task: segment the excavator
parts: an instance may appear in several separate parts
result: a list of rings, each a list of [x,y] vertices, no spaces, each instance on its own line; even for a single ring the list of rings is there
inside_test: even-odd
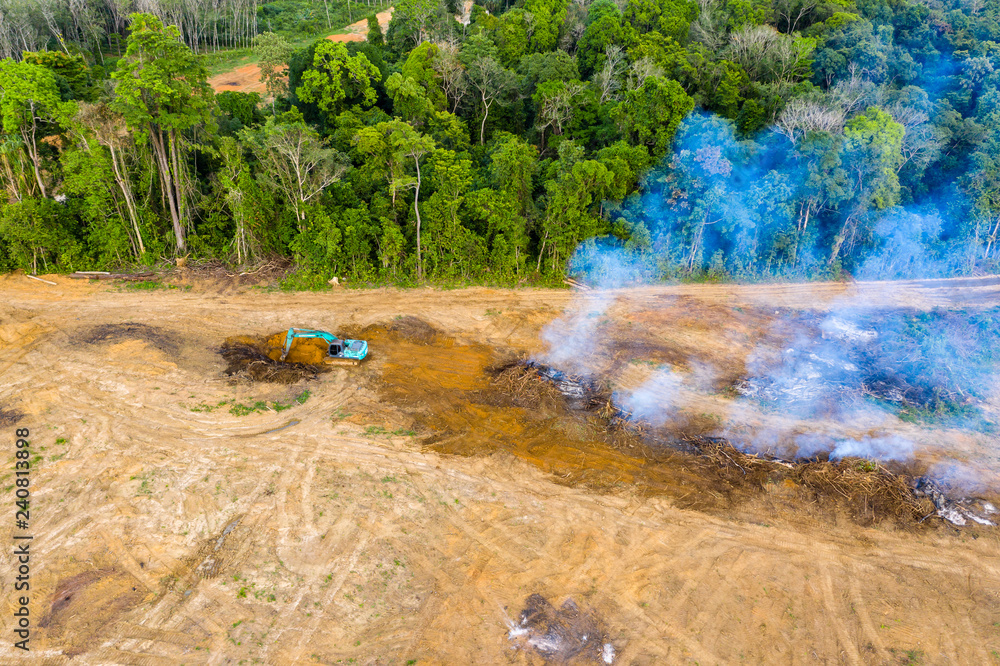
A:
[[[321,339],[328,344],[327,356],[322,360],[326,363],[334,364],[339,363],[349,363],[357,366],[366,357],[368,350],[368,345],[366,341],[361,340],[341,339],[328,332],[314,329],[296,328],[289,328],[286,334],[280,358],[283,363],[287,359],[295,339]]]

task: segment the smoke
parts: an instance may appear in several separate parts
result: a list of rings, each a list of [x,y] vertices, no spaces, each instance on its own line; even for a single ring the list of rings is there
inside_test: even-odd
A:
[[[906,428],[906,420],[923,424],[921,431],[934,448],[942,449],[941,427],[947,427],[950,435],[983,439],[994,426],[980,407],[988,404],[997,388],[997,369],[994,351],[1000,343],[1000,309],[971,312],[942,310],[920,311],[887,307],[899,283],[878,282],[859,285],[825,307],[825,313],[800,312],[776,318],[769,336],[752,350],[748,358],[746,378],[737,388],[740,394],[731,418],[762,410],[781,416],[770,420],[768,428],[754,434],[734,419],[721,432],[751,451],[788,453],[808,459],[825,453],[832,459],[855,456],[884,461],[912,461],[924,447],[894,432]],[[801,434],[804,424],[815,429],[813,433]],[[904,243],[896,256],[904,256],[908,251]],[[865,431],[867,436],[852,435],[850,431]]]
[[[592,374],[596,369],[595,363],[598,346],[598,329],[602,320],[608,309],[615,301],[615,296],[603,291],[595,294],[576,298],[563,316],[550,323],[541,333],[541,338],[548,349],[538,356],[540,361],[564,371],[576,374]]]
[[[919,85],[892,89],[873,80],[858,83],[868,92],[844,112],[845,125],[833,132],[798,131],[787,127],[750,138],[739,137],[731,121],[706,113],[691,113],[676,133],[672,153],[644,177],[641,191],[621,204],[607,204],[618,229],[629,231],[625,242],[611,237],[583,242],[570,261],[570,274],[596,289],[582,294],[541,335],[548,346],[544,362],[578,373],[594,372],[612,306],[638,286],[695,278],[755,281],[763,279],[828,279],[846,274],[860,280],[821,310],[779,314],[746,359],[746,375],[718,433],[748,450],[774,452],[805,458],[856,456],[885,461],[911,461],[937,440],[957,436],[980,442],[988,439],[1000,390],[997,367],[1000,345],[1000,309],[960,311],[899,308],[898,291],[908,286],[886,281],[954,277],[996,268],[990,255],[992,229],[959,184],[962,170],[945,151],[931,121],[964,69],[946,57],[924,68]],[[614,392],[616,405],[656,427],[666,424],[683,406],[685,384],[696,384],[694,378],[669,367],[655,372],[638,389]],[[932,466],[932,472],[969,487],[979,475],[975,461],[945,460]],[[903,126],[903,163],[886,158],[892,150],[870,150],[870,146],[888,146],[897,123]],[[952,165],[934,173],[939,158]],[[988,90],[981,99],[1000,99]]]
[[[895,159],[862,147],[888,140],[889,128],[898,126],[892,114],[913,125],[904,128],[907,153],[918,150],[909,141],[930,142],[920,157],[933,153],[933,142],[920,101],[900,98],[888,110],[872,106],[864,123],[843,133],[811,133],[792,140],[782,134],[769,131],[751,139],[738,137],[732,122],[706,113],[689,114],[675,136],[673,152],[644,178],[642,190],[615,208],[616,221],[632,235],[626,246],[633,259],[632,274],[659,279],[702,275],[742,279],[828,277],[842,270],[863,279],[948,277],[968,273],[992,260],[984,255],[990,238],[972,202],[954,182],[923,192],[919,201],[906,203],[913,197],[900,183]]]
[[[999,387],[992,349],[1000,348],[1000,311],[967,312],[906,310],[891,305],[898,285],[885,279],[946,277],[960,274],[976,261],[978,247],[970,236],[959,234],[945,206],[893,207],[867,217],[856,230],[852,270],[862,281],[818,311],[783,312],[746,359],[746,375],[724,423],[716,433],[747,450],[801,458],[854,456],[883,461],[913,461],[930,444],[899,433],[909,427],[900,420],[943,419],[948,428],[981,438],[991,425],[977,408]],[[540,360],[557,368],[583,375],[595,373],[601,365],[598,355],[613,322],[612,307],[641,287],[700,270],[723,277],[773,275],[801,278],[822,267],[827,257],[821,234],[802,235],[793,260],[774,249],[784,225],[794,224],[798,210],[790,203],[808,176],[775,141],[764,146],[738,141],[726,121],[695,114],[678,134],[676,150],[659,173],[660,187],[649,186],[642,196],[622,209],[622,223],[633,231],[633,240],[599,239],[580,244],[570,263],[570,274],[593,289],[579,292],[564,314],[541,333],[547,348]],[[684,386],[695,379],[672,368],[658,369],[637,389],[618,389],[613,395],[614,404],[635,418],[660,428],[676,417],[684,404]],[[975,467],[946,461],[930,469],[967,488],[979,477]],[[929,433],[933,425],[918,430],[929,441]]]
[[[908,461],[913,458],[915,447],[913,441],[897,435],[888,435],[877,437],[866,436],[859,439],[843,439],[830,442],[824,437],[813,435],[802,435],[796,439],[797,450],[796,455],[801,458],[811,458],[825,452],[832,461],[848,457],[858,457],[883,461]]]
[[[636,390],[629,392],[617,392],[613,394],[613,400],[619,408],[630,414],[632,418],[647,422],[656,427],[662,426],[675,415],[677,398],[685,376],[668,368],[659,370]]]
[[[596,369],[596,353],[600,346],[600,328],[609,310],[618,299],[616,289],[648,282],[651,277],[646,267],[623,248],[609,247],[590,240],[578,247],[570,262],[570,274],[583,276],[597,289],[580,294],[571,304],[564,315],[549,324],[541,333],[541,337],[547,348],[538,358],[541,362],[574,374],[592,374]]]

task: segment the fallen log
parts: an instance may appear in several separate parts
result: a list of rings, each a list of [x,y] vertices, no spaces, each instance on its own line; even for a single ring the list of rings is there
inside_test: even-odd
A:
[[[592,289],[590,287],[570,278],[566,278],[562,281],[565,285],[581,290],[585,291],[589,291]]]
[[[80,272],[78,271],[67,276],[74,279],[95,279],[102,280],[106,279],[129,280],[139,280],[155,276],[155,272],[145,272],[128,274],[124,273],[90,272]]]

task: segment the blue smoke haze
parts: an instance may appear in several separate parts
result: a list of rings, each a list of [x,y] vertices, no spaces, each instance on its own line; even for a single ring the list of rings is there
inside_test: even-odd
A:
[[[806,151],[795,150],[787,138],[772,132],[752,141],[738,139],[730,122],[701,112],[687,117],[676,137],[673,153],[645,177],[643,191],[619,208],[620,221],[632,232],[633,240],[597,239],[582,243],[570,261],[570,273],[598,289],[583,295],[541,334],[549,347],[542,361],[579,374],[593,371],[597,327],[623,289],[696,274],[742,279],[778,278],[797,279],[828,275],[828,248],[849,210],[814,215],[802,229],[802,194],[815,190],[816,172]],[[758,347],[748,357],[748,374],[787,415],[803,419],[821,415],[846,425],[861,423],[899,424],[893,408],[839,397],[834,389],[859,385],[860,363],[911,379],[926,374],[947,381],[949,377],[973,378],[985,387],[998,385],[994,366],[983,363],[982,339],[972,341],[964,331],[943,331],[937,344],[912,363],[900,351],[910,344],[911,324],[904,318],[883,317],[876,305],[889,301],[893,283],[874,284],[829,306],[813,324],[774,322],[789,344],[777,360],[772,348]],[[971,272],[983,256],[971,231],[970,206],[956,186],[950,185],[924,197],[919,204],[863,213],[843,261],[857,278],[871,281],[955,276]],[[832,433],[805,435],[789,430],[771,430],[733,441],[755,451],[773,450],[778,444],[793,445],[801,458],[827,454],[833,459],[850,456],[899,461],[914,457],[915,442],[888,432],[853,439]],[[615,393],[615,402],[641,419],[660,426],[673,417],[684,376],[668,368],[655,374],[640,389]],[[935,73],[941,86],[922,98],[928,105],[939,99],[954,69],[944,62]],[[755,398],[737,398],[732,415],[740,413],[739,405],[759,405]],[[733,435],[731,422],[720,434]],[[829,149],[819,145],[814,158]]]

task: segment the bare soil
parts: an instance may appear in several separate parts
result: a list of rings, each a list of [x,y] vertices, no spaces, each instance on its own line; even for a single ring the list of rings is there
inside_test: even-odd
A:
[[[227,72],[223,72],[209,78],[208,83],[216,93],[227,91],[247,93],[257,92],[262,94],[266,93],[266,86],[261,77],[261,72],[259,67],[255,62],[235,68]]]
[[[781,478],[723,467],[707,457],[613,435],[595,412],[572,410],[544,387],[522,395],[496,383],[496,367],[543,350],[540,331],[581,297],[562,290],[354,290],[285,294],[258,290],[233,281],[191,279],[178,272],[173,281],[190,289],[132,292],[118,286],[49,276],[55,287],[14,275],[0,277],[0,407],[7,432],[3,492],[13,498],[14,428],[32,429],[32,654],[45,663],[266,664],[592,664],[728,663],[1000,664],[1000,531],[976,524],[959,529],[933,517],[921,522],[836,500],[828,466]],[[792,416],[765,410],[737,412],[734,399],[719,388],[745,372],[747,354],[787,311],[821,311],[849,292],[886,308],[978,307],[1000,304],[1000,280],[988,279],[870,284],[686,285],[621,291],[607,313],[594,368],[616,388],[640,385],[660,362],[695,377],[711,364],[703,386],[681,395],[677,428],[694,433],[723,417],[755,428],[777,423],[861,435],[877,426],[918,441],[918,463],[952,460],[978,465],[986,495],[1000,487],[995,440],[929,424],[796,422]],[[311,327],[370,342],[367,361],[288,384],[229,377],[219,347],[233,335],[263,339],[290,326]],[[13,608],[15,565],[5,547],[0,572],[8,610]],[[0,662],[24,659],[8,640],[0,644]],[[5,612],[0,631],[12,637],[12,612]],[[12,544],[13,515],[0,536]]]
[[[344,33],[335,34],[327,37],[329,41],[341,42],[366,41],[368,29],[367,17],[347,26]],[[387,32],[394,8],[391,7],[385,11],[375,14],[383,34]]]

